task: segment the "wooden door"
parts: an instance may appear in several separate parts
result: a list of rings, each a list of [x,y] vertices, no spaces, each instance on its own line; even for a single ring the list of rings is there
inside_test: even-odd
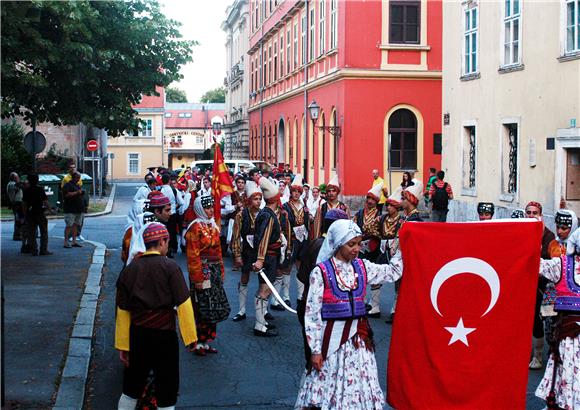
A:
[[[566,200],[580,200],[580,149],[576,148],[571,149],[567,149],[567,158],[566,181]]]

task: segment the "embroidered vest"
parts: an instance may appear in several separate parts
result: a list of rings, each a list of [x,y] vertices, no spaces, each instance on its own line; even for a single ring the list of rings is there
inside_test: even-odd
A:
[[[352,265],[355,271],[358,275],[356,288],[349,291],[344,291],[339,288],[334,265],[330,259],[318,265],[322,271],[324,282],[324,288],[322,310],[321,315],[323,320],[346,319],[364,317],[366,313],[365,305],[364,301],[366,293],[367,276],[363,261],[357,258],[352,261]]]
[[[561,256],[562,266],[562,274],[560,279],[555,286],[557,294],[555,304],[555,311],[567,311],[580,312],[580,284],[575,282],[574,278],[575,268],[580,270],[580,256]]]

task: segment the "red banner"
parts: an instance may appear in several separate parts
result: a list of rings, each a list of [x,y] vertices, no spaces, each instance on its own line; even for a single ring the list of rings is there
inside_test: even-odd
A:
[[[214,158],[212,176],[212,195],[214,199],[214,216],[217,226],[219,227],[221,223],[221,207],[220,202],[223,197],[232,193],[233,193],[233,181],[229,173],[229,170],[225,164],[224,161],[219,144],[214,143]]]
[[[475,223],[406,223],[400,231],[400,245],[403,253],[404,271],[397,306],[390,349],[387,376],[388,403],[396,409],[525,409],[526,391],[534,309],[539,271],[539,251],[543,226],[538,221],[498,222]]]

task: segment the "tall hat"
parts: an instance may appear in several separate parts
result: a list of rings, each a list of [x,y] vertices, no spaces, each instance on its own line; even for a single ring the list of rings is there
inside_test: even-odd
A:
[[[378,202],[380,199],[382,192],[383,184],[375,184],[367,193],[367,198],[370,197],[376,201]]]
[[[332,186],[333,187],[337,189],[340,192],[341,189],[339,180],[337,175],[334,175],[331,179],[327,184],[326,188],[328,191],[328,188]]]
[[[262,195],[262,192],[260,188],[253,180],[249,180],[246,184],[245,189],[246,196],[249,200],[250,199],[255,195]]]
[[[262,191],[265,199],[268,203],[272,203],[278,200],[280,195],[278,187],[267,178],[263,177],[259,179],[259,184]]]
[[[484,213],[489,213],[493,215],[495,210],[494,204],[490,202],[479,202],[477,206],[477,213],[480,215]]]
[[[401,186],[399,185],[395,191],[388,197],[386,203],[390,204],[396,208],[400,208],[401,204],[402,197],[402,193],[403,191]]]
[[[303,178],[301,174],[296,174],[291,184],[290,188],[291,192],[293,190],[297,190],[300,192],[304,191],[303,190]]]
[[[404,197],[415,206],[417,206],[420,197],[422,196],[423,192],[423,185],[421,181],[416,181],[414,185],[407,187],[403,193]]]

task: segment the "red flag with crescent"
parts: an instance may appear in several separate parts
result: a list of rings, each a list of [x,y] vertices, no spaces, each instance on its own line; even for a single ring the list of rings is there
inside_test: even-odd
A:
[[[229,173],[229,170],[224,162],[223,156],[221,152],[220,145],[216,142],[214,145],[214,157],[212,175],[212,194],[214,201],[214,216],[217,226],[219,227],[221,223],[221,207],[220,202],[223,197],[232,193],[233,193],[233,181]]]
[[[539,272],[540,249],[543,226],[539,221],[523,220],[467,223],[405,223],[400,232],[400,245],[403,255],[404,269],[394,322],[387,371],[387,401],[393,407],[399,409],[504,409],[525,408],[526,392],[534,310]]]

